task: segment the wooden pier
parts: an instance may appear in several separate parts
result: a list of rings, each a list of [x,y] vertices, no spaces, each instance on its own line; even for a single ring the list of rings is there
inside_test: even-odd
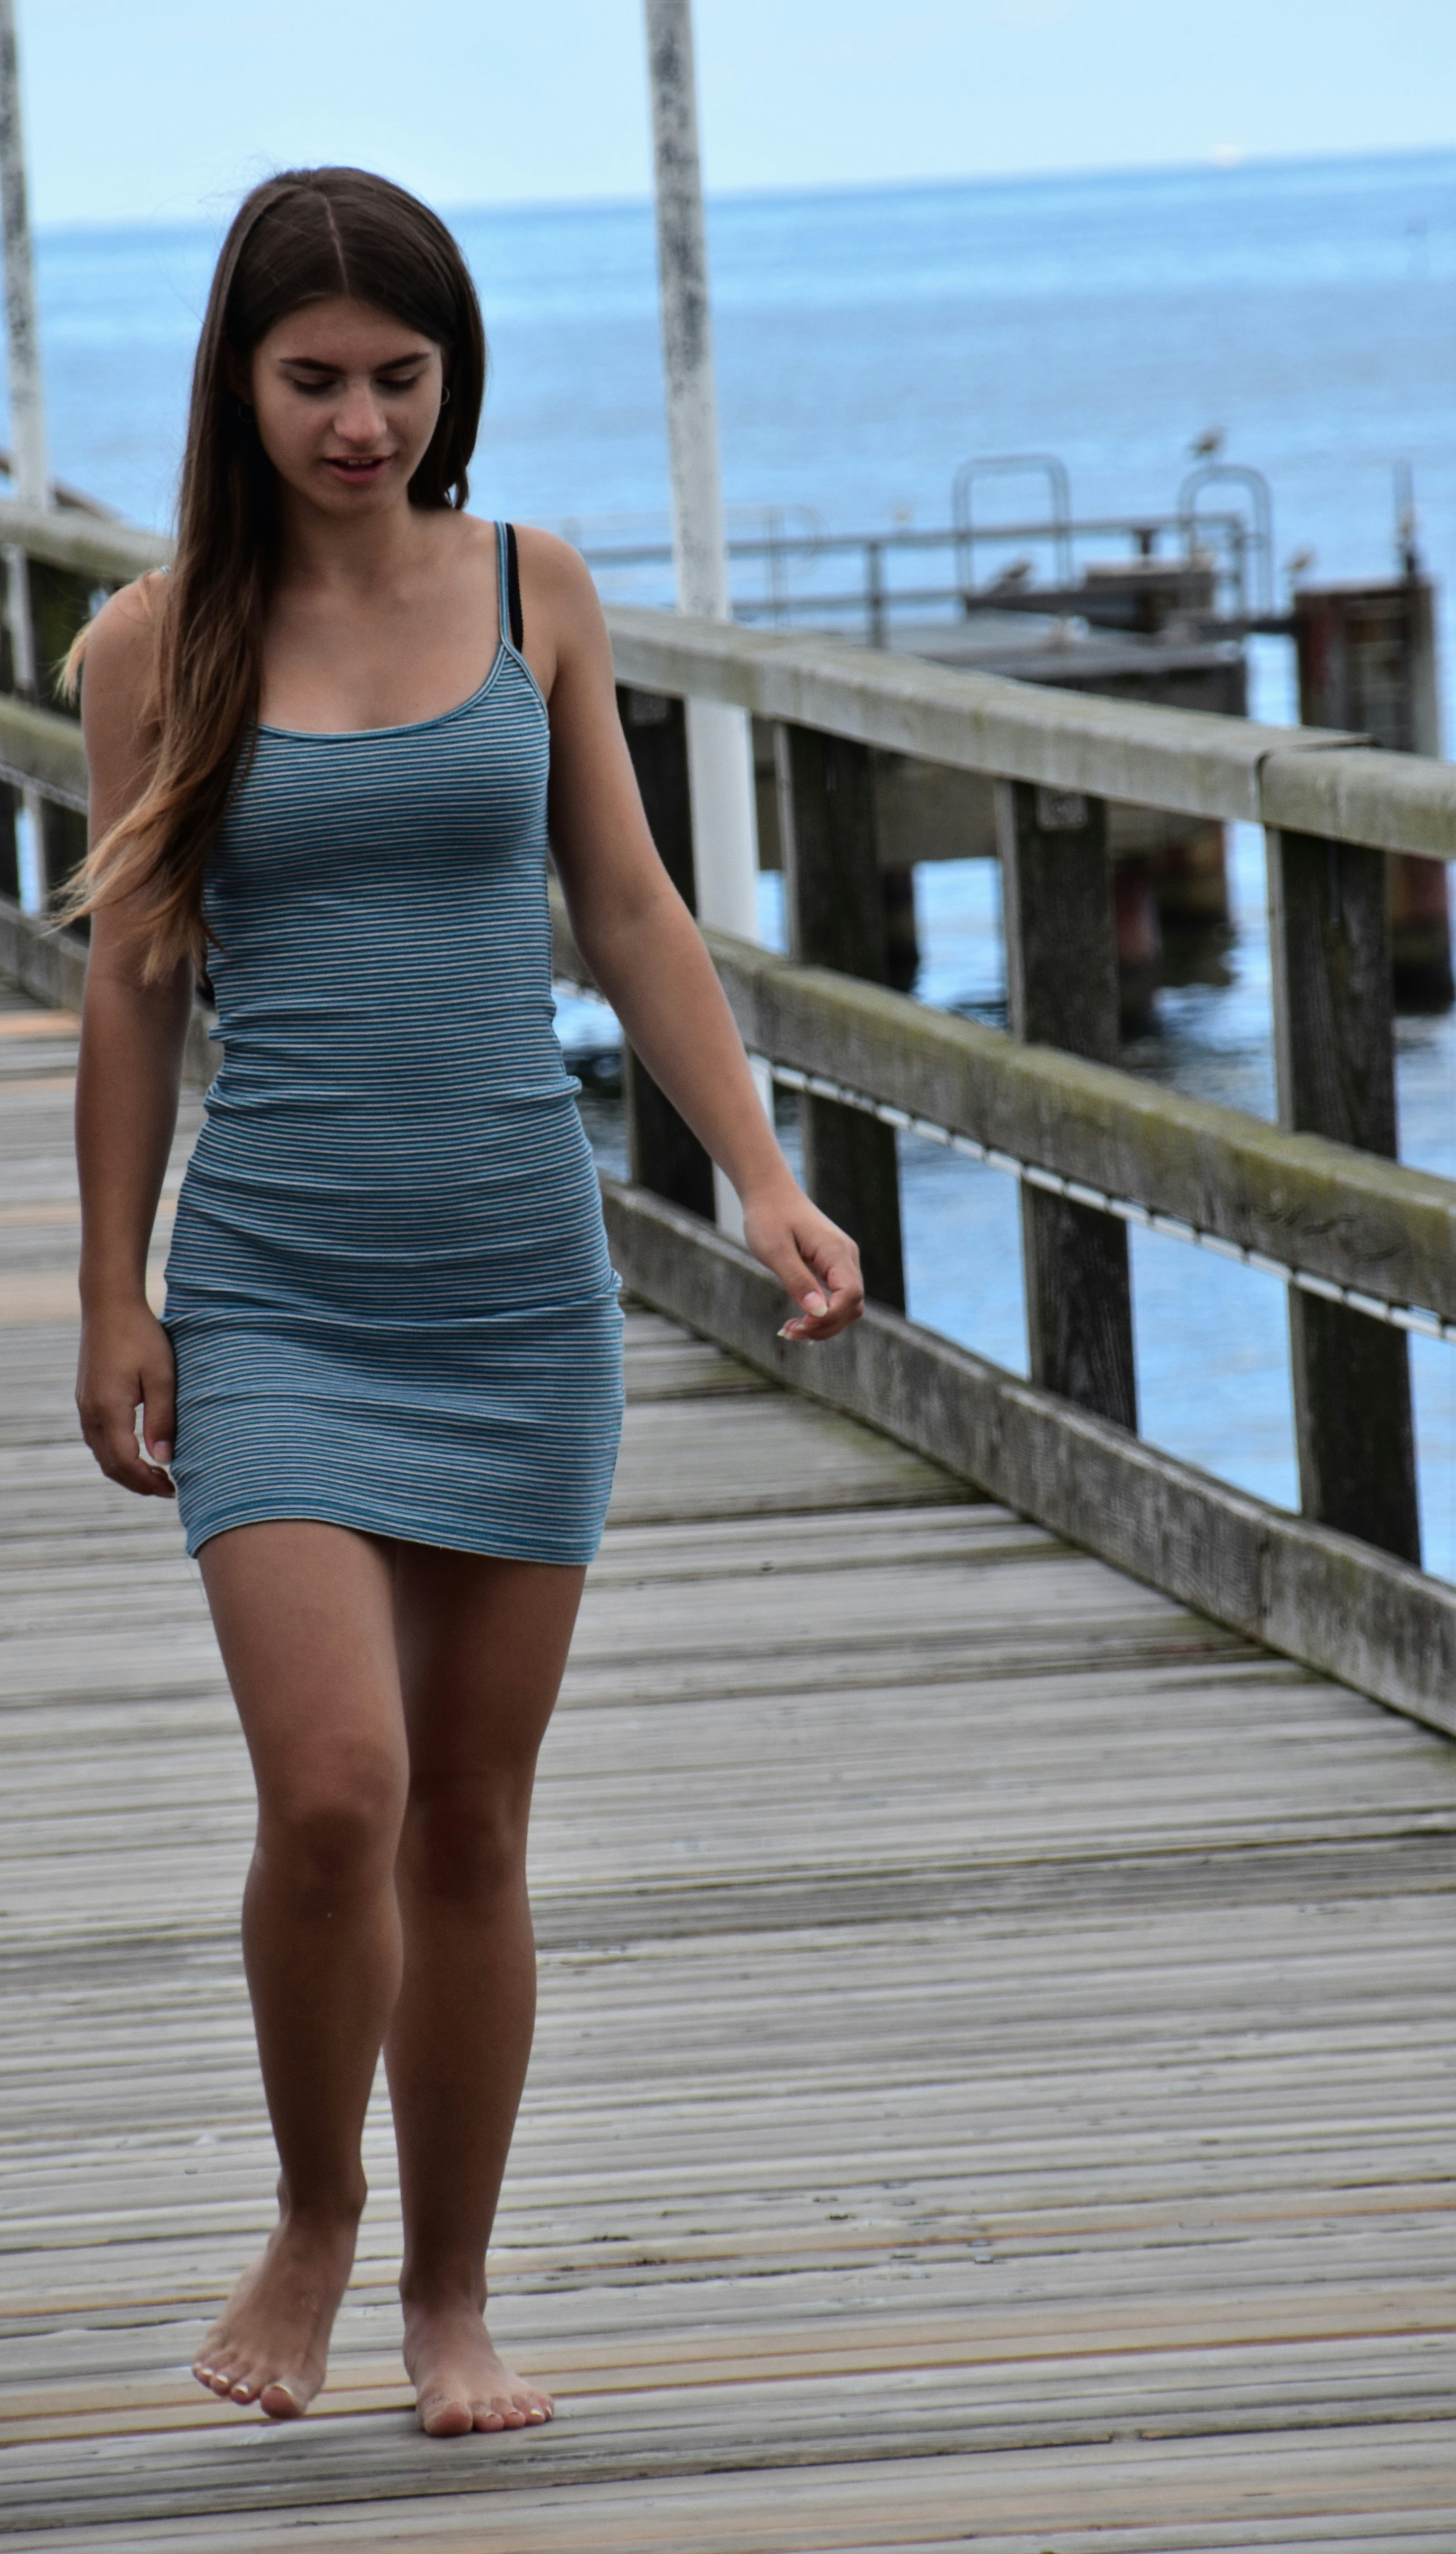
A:
[[[790,1393],[645,1307],[628,1317],[629,1420],[615,1508],[543,1768],[532,1870],[544,1971],[540,2035],[491,2266],[502,2342],[559,2390],[560,2418],[544,2433],[427,2443],[415,2432],[397,2345],[397,2211],[384,2109],[370,2127],[373,2196],[326,2391],[306,2423],[280,2430],[204,2397],[184,2372],[207,2317],[269,2224],[272,2159],[236,1941],[250,1783],[200,1593],[169,1509],[129,1499],[94,1472],[70,1417],[76,1219],[68,1141],[74,1023],[12,990],[0,1015],[3,1703],[4,2264],[0,2324],[0,2534],[24,2548],[496,2547],[522,2554],[823,2554],[975,2544],[989,2554],[1443,2554],[1456,2540],[1451,1943],[1456,1756],[1446,1741],[1133,1581],[865,1427]]]
[[[384,2115],[371,2126],[375,2192],[327,2391],[306,2422],[280,2431],[199,2394],[184,2372],[205,2320],[268,2225],[271,2160],[235,1936],[250,1784],[197,1584],[169,1512],[107,1486],[73,1432],[72,1035],[84,956],[0,899],[1,1429],[5,2267],[0,2362],[0,2532],[17,2547],[467,2546],[548,2554],[829,2554],[974,2544],[995,2554],[1448,2554],[1456,2539],[1456,2245],[1452,2232],[1456,1588],[1421,1571],[1405,1334],[1456,1339],[1456,1187],[1397,1161],[1387,867],[1456,855],[1456,770],[1356,737],[1072,695],[806,638],[622,610],[611,616],[623,724],[659,848],[689,899],[695,887],[685,701],[727,703],[771,732],[790,955],[709,934],[746,1044],[800,1100],[808,1183],[863,1243],[874,1300],[854,1333],[812,1353],[778,1343],[778,1290],[712,1222],[707,1156],[629,1057],[630,1185],[605,1184],[613,1251],[630,1289],[628,1429],[612,1519],[544,1763],[532,1868],[544,1963],[541,2032],[492,2264],[500,2339],[561,2401],[545,2432],[434,2443],[412,2428],[392,2292],[398,2235]],[[1267,829],[1279,1126],[1119,1070],[1108,828],[1125,808]],[[1247,1262],[1287,1283],[1302,1513],[1292,1517],[1172,1457],[1139,1436],[1127,1229],[1136,1222]],[[883,757],[989,785],[1004,886],[1010,1032],[931,1012],[887,988],[875,807]],[[1014,1376],[905,1318],[897,1150],[903,1134],[957,1146],[1020,1180],[1031,1375]],[[127,526],[0,507],[59,625],[167,547]],[[40,797],[53,879],[73,856],[87,779],[77,727],[59,708],[0,697],[0,783]],[[178,1175],[209,1054],[197,1013]],[[581,968],[558,912],[558,970]]]

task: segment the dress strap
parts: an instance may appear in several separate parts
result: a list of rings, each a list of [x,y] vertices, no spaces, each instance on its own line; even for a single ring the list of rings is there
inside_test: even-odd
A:
[[[515,531],[513,524],[497,522],[501,627],[503,638],[508,636],[510,645],[519,653],[523,645],[523,624]]]

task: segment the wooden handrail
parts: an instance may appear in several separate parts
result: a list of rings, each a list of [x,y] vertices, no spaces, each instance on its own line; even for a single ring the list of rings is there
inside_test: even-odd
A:
[[[649,692],[717,700],[776,720],[987,775],[1208,819],[1258,821],[1383,851],[1456,859],[1456,766],[1426,757],[1387,753],[1337,731],[1281,727],[1221,715],[1073,693],[870,650],[812,634],[779,635],[651,610],[612,606],[608,614],[618,682]],[[166,535],[66,513],[38,514],[0,501],[0,544],[22,547],[33,557],[118,584],[168,562],[172,547]]]
[[[696,888],[685,701],[698,696],[737,706],[772,724],[792,947],[823,963],[806,966],[711,931],[708,942],[748,1047],[797,1082],[813,1193],[862,1241],[877,1300],[856,1346],[816,1366],[828,1386],[848,1357],[843,1404],[1168,1589],[1448,1729],[1456,1595],[1422,1576],[1404,1327],[1456,1326],[1456,1184],[1397,1163],[1386,854],[1456,854],[1456,769],[1340,736],[1058,691],[865,650],[812,635],[778,636],[662,613],[609,613],[624,732],[658,846],[690,903]],[[1109,800],[1268,827],[1280,1127],[1120,1071],[1107,816]],[[1288,1279],[1302,1519],[1296,1522],[1140,1444],[1127,1222],[1155,1218]],[[879,750],[942,762],[993,781],[1008,960],[1009,1034],[931,1009],[883,987],[872,757]],[[1031,1381],[1024,1384],[895,1316],[902,1256],[895,1145],[884,1116],[979,1149],[1020,1173]],[[623,1058],[634,1190],[608,1194],[620,1267],[653,1300],[761,1358],[766,1285],[711,1234],[712,1182],[698,1142],[630,1054]],[[167,561],[161,535],[0,505],[0,537],[80,579],[111,585]],[[75,720],[0,697],[0,775],[73,807],[85,803],[85,755]],[[85,966],[81,944],[0,904],[0,967],[51,1000],[76,1001]],[[588,980],[554,894],[557,972]],[[199,1010],[188,1043],[188,1078],[208,1079],[207,1022]]]
[[[1312,1135],[1289,1134],[1237,1108],[1197,1099],[1053,1047],[1018,1043],[1001,1032],[853,978],[802,965],[711,928],[705,935],[746,1045],[771,1062],[816,1075],[1028,1164],[1141,1204],[1152,1212],[1395,1305],[1416,1305],[1456,1320],[1456,1182]],[[559,977],[587,985],[591,977],[573,942],[559,890],[553,889],[554,967]]]
[[[851,977],[799,966],[728,934],[707,935],[746,1044],[772,1062],[824,1078],[1070,1180],[1082,1182],[1392,1305],[1419,1307],[1456,1320],[1456,1183],[1316,1136],[1285,1133],[1240,1110],[1184,1095],[1049,1046],[1019,1044],[1002,1033]],[[0,776],[13,773],[71,804],[84,803],[85,755],[75,722],[0,696]],[[556,971],[586,983],[558,893],[555,898]]]

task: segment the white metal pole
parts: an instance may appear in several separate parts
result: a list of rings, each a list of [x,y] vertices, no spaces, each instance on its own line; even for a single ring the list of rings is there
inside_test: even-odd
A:
[[[51,503],[20,88],[14,0],[0,0],[0,228],[3,244],[11,444],[11,487],[20,505],[42,511]],[[16,691],[22,698],[35,698],[37,672],[27,557],[22,547],[5,549],[6,608]],[[37,791],[23,791],[16,829],[18,876],[22,909],[38,913],[46,901],[41,800]]]
[[[654,158],[657,238],[678,610],[724,620],[729,613],[690,0],[645,0]],[[756,835],[750,726],[745,714],[727,705],[688,700],[687,729],[698,913],[705,924],[756,939]],[[719,1223],[741,1234],[741,1216],[733,1193],[718,1173],[716,1188]]]

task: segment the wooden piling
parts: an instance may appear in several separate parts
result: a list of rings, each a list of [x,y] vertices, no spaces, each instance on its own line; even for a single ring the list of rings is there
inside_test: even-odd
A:
[[[877,855],[873,755],[868,748],[814,730],[781,723],[775,738],[779,826],[791,953],[803,961],[881,984],[885,981],[885,932],[882,881]],[[806,1095],[801,1102],[805,1186],[815,1201],[859,1243],[867,1293],[900,1310],[906,1303],[895,1132],[861,1111]]]
[[[618,710],[651,834],[669,874],[691,911],[698,911],[685,705],[681,699],[622,687],[617,690]],[[711,1219],[716,1211],[713,1166],[708,1153],[624,1040],[623,1045],[623,1093],[631,1179],[669,1202]]]
[[[1119,987],[1105,803],[1097,799],[1020,782],[999,782],[997,792],[1010,1027],[1013,1036],[1109,1063],[1118,1059]],[[1023,1183],[1021,1197],[1031,1379],[1129,1430],[1136,1429],[1136,1391],[1127,1227],[1104,1213]]]
[[[1288,832],[1269,834],[1271,945],[1281,1124],[1290,1131],[1317,1134],[1390,1159],[1397,1155],[1394,1030],[1385,859],[1380,853]],[[1302,1513],[1417,1565],[1420,1547],[1407,1346],[1404,1334],[1352,1308],[1288,1289],[1292,1381]]]
[[[1438,757],[1441,752],[1434,586],[1428,577],[1415,571],[1395,579],[1298,589],[1293,598],[1301,721],[1366,734],[1386,750]],[[1391,919],[1391,959],[1396,999],[1400,1008],[1417,1011],[1446,1008],[1455,994],[1447,872],[1429,862],[1397,856],[1389,864],[1387,890]]]

